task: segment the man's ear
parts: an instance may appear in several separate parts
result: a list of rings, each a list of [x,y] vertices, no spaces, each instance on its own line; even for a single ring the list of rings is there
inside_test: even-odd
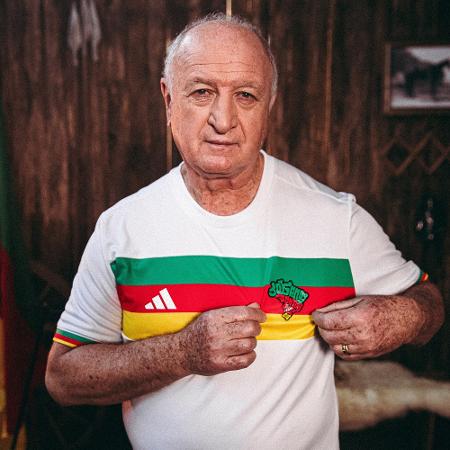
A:
[[[166,112],[166,117],[168,127],[170,125],[171,113],[171,96],[169,87],[167,82],[165,78],[161,78],[160,83],[161,92],[164,100]]]

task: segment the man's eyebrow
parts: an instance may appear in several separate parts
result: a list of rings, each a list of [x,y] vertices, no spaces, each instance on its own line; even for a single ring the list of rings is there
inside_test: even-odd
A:
[[[244,81],[239,83],[238,84],[237,82],[236,87],[241,88],[253,88],[258,90],[259,89],[263,89],[264,85],[261,83],[250,81]]]
[[[259,83],[254,81],[248,80],[242,79],[244,80],[238,80],[232,84],[235,89],[250,88],[257,90],[262,90],[264,87],[263,83]],[[185,88],[189,88],[197,84],[203,84],[211,86],[216,86],[217,82],[214,80],[197,76],[195,78],[188,80],[185,85]]]

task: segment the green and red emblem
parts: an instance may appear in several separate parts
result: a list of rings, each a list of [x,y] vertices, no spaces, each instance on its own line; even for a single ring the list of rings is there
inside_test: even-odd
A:
[[[306,291],[296,285],[290,280],[278,279],[278,280],[270,282],[270,286],[268,292],[269,297],[277,299],[282,305],[283,309],[282,317],[286,320],[289,320],[293,315],[301,311],[306,300],[308,299],[309,295]]]

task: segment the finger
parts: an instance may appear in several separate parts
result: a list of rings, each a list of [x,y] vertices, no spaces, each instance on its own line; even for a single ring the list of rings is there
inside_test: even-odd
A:
[[[352,316],[347,309],[338,310],[327,312],[321,312],[317,310],[313,312],[312,317],[315,324],[320,328],[327,330],[345,330],[350,328],[354,326],[354,320]]]
[[[264,314],[264,320],[262,321],[266,321],[267,319],[267,318],[266,314],[262,311],[261,306],[260,304],[256,302],[254,302],[250,303],[250,304],[246,306],[263,312]],[[261,322],[261,320],[258,321]]]
[[[363,358],[373,358],[386,353],[386,348],[382,345],[374,345],[372,340],[363,334],[346,331],[338,330],[337,331],[323,330],[319,328],[319,333],[324,340],[336,354],[340,356],[341,353],[346,353],[342,345],[347,344],[347,353],[355,354]]]
[[[236,339],[229,341],[230,346],[229,351],[229,355],[243,355],[252,352],[256,348],[257,342],[256,338],[252,337],[244,338]]]
[[[317,309],[317,311],[322,312],[329,312],[344,309],[353,307],[364,299],[363,297],[353,297],[355,298],[340,301],[332,303],[322,308]]]
[[[238,339],[250,337],[254,337],[258,336],[261,332],[261,327],[259,322],[251,320],[241,321],[228,323],[226,327],[226,332],[227,336],[231,339]]]
[[[321,336],[330,346],[337,345],[343,343],[354,342],[355,338],[354,334],[349,333],[348,330],[329,330],[318,328],[318,330]]]
[[[256,357],[256,351],[252,351],[246,354],[229,356],[226,360],[226,364],[227,370],[237,370],[242,369],[247,367],[255,361]]]
[[[224,318],[225,322],[228,323],[240,321],[256,321],[261,323],[266,321],[266,314],[259,308],[247,306],[233,306],[231,307],[223,308],[222,310],[226,311],[226,315]]]
[[[343,350],[342,345],[334,346],[330,346],[336,355],[342,359],[349,361],[353,361],[372,358],[375,358],[379,356],[384,353],[369,352],[362,350],[359,346],[355,345],[347,344],[347,348],[345,352]]]
[[[336,345],[330,345],[330,347],[334,352],[336,355],[341,356],[357,355],[361,353],[361,352],[357,345],[351,344],[338,344]]]
[[[261,309],[260,304],[256,302],[253,302],[249,304],[246,306],[257,309]]]

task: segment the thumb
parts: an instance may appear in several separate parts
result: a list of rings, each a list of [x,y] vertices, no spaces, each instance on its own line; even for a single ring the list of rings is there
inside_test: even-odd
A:
[[[316,310],[317,312],[322,313],[326,313],[343,309],[351,308],[360,302],[365,298],[362,297],[353,297],[355,298],[340,301],[333,303],[330,304],[326,306]]]
[[[261,308],[260,304],[256,302],[253,302],[249,304],[248,303],[247,307],[254,309],[258,311],[257,314],[255,311],[256,316],[256,320],[261,323],[265,322],[267,319],[267,317],[263,310]]]
[[[256,302],[253,302],[249,304],[246,306],[257,309],[261,309],[260,304]]]

